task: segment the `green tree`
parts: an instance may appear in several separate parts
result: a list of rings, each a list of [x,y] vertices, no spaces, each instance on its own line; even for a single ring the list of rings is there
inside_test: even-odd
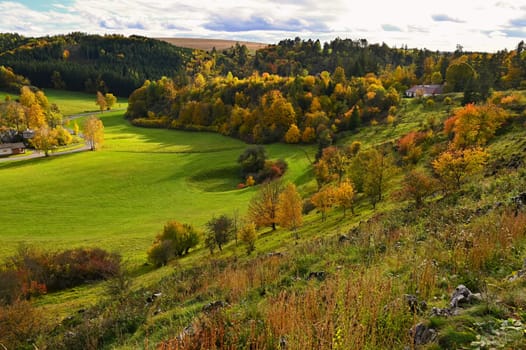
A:
[[[205,244],[209,249],[212,254],[216,245],[222,252],[222,246],[227,243],[232,239],[234,232],[234,227],[232,219],[225,215],[221,215],[208,221],[206,225],[207,231],[205,238]]]
[[[246,245],[247,256],[248,255],[255,249],[255,242],[257,238],[257,236],[256,225],[251,222],[244,225],[239,229],[238,234],[239,239]]]
[[[249,175],[257,173],[265,167],[266,155],[265,150],[263,146],[257,145],[259,146],[253,146],[247,147],[243,153],[239,156],[238,161],[241,167],[242,177],[245,178]]]

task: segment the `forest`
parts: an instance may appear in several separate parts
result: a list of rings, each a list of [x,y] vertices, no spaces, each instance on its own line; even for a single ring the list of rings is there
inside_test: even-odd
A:
[[[0,34],[0,65],[12,68],[15,72],[28,78],[33,85],[42,88],[53,88],[94,93],[98,90],[106,94],[109,90],[119,96],[127,96],[147,79],[158,79],[164,76],[173,76],[178,72],[183,72],[186,65],[192,56],[191,50],[176,47],[165,42],[138,36],[125,37],[121,35],[92,35],[78,32],[69,34],[36,38],[23,37],[17,34]]]

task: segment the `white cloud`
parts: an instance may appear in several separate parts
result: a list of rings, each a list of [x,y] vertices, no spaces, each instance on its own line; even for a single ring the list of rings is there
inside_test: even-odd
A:
[[[330,1],[308,0],[209,0],[195,1],[169,0],[165,1],[129,0],[110,1],[104,0],[53,0],[47,11],[31,9],[15,1],[0,1],[0,12],[2,16],[0,32],[14,32],[34,36],[79,31],[93,33],[118,33],[126,35],[136,34],[154,37],[179,36],[210,37],[222,39],[249,40],[273,43],[285,38],[301,37],[328,41],[336,37],[356,39],[366,38],[369,43],[383,43],[398,47],[403,45],[434,50],[454,50],[457,44],[461,44],[466,50],[494,51],[502,49],[514,49],[525,30],[521,26],[526,18],[526,0],[443,0],[436,2],[420,1],[416,2],[339,0]]]

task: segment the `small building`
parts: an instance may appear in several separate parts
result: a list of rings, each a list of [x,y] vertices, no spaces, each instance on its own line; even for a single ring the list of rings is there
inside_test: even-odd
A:
[[[431,85],[416,85],[405,91],[405,96],[408,97],[418,97],[416,96],[427,97],[432,96],[439,95],[443,93],[443,85],[437,84],[433,84]]]
[[[26,130],[22,132],[23,137],[25,140],[30,139],[34,137],[34,131],[29,129]]]
[[[21,154],[25,153],[26,148],[23,142],[18,142],[16,143],[8,143],[0,144],[0,156],[5,156],[12,155]]]

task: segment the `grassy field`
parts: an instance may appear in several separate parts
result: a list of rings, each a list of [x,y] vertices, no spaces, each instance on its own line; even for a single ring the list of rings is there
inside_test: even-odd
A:
[[[44,89],[44,92],[50,103],[56,103],[62,113],[66,116],[80,113],[93,112],[99,112],[98,106],[95,103],[96,97],[94,93],[93,95],[80,92],[74,92],[51,89]],[[116,105],[112,108],[119,109],[127,108],[127,98],[123,97],[118,97]],[[3,101],[8,94],[14,99],[18,98],[17,95],[0,91],[0,100]]]
[[[268,44],[263,43],[243,41],[229,40],[214,39],[194,38],[156,38],[159,40],[165,41],[172,44],[177,46],[182,47],[201,50],[207,51],[211,51],[214,47],[218,50],[222,50],[227,49],[233,47],[237,43],[244,45],[253,53],[257,50],[268,46]]]
[[[0,238],[0,256],[4,257],[14,251],[19,244],[33,244],[45,248],[59,249],[74,246],[97,246],[121,253],[127,259],[144,261],[146,249],[167,220],[175,219],[202,227],[213,215],[232,214],[236,209],[241,214],[245,212],[246,204],[255,190],[251,188],[237,191],[236,186],[240,180],[236,159],[247,146],[242,142],[214,134],[138,128],[130,126],[124,119],[121,111],[101,115],[105,126],[105,144],[103,150],[0,165],[0,183],[6,196],[0,197],[0,220],[4,225]],[[308,171],[308,160],[298,146],[274,145],[267,148],[270,158],[284,158],[291,164],[287,178],[300,183]]]

